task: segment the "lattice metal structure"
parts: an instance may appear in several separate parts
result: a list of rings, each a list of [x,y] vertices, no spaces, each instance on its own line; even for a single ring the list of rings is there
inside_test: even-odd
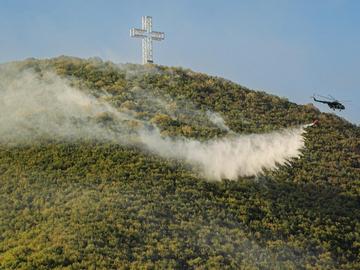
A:
[[[133,37],[138,38],[142,38],[142,63],[144,64],[149,63],[153,63],[153,51],[152,42],[153,40],[158,41],[164,40],[165,36],[164,32],[162,32],[152,31],[152,17],[150,16],[142,16],[142,29],[135,28],[131,28],[130,31],[130,36]]]

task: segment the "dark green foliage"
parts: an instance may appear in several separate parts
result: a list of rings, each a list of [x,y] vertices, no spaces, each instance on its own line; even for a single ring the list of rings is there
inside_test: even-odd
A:
[[[213,126],[199,115],[195,119],[184,111],[173,109],[179,120],[170,119],[165,109],[138,103],[135,87],[140,87],[153,95],[177,102],[173,106],[202,111],[210,110],[221,112],[230,128],[239,133],[259,133],[310,122],[315,119],[320,119],[320,126],[308,129],[302,158],[293,161],[291,166],[285,166],[259,177],[212,183],[201,178],[189,167],[178,161],[162,159],[134,148],[93,141],[65,142],[37,142],[31,145],[15,146],[0,145],[0,269],[248,269],[360,269],[360,128],[334,115],[321,113],[311,105],[300,106],[277,97],[247,89],[228,81],[178,68],[155,66],[144,67],[130,64],[121,67],[96,59],[84,60],[66,57],[41,61],[30,60],[16,64],[23,68],[31,68],[40,73],[49,69],[70,80],[73,85],[96,96],[105,91],[109,94],[106,100],[116,107],[136,110],[140,118],[158,123],[164,134],[193,137],[203,140],[225,135],[222,131]],[[100,121],[110,121],[105,114]]]

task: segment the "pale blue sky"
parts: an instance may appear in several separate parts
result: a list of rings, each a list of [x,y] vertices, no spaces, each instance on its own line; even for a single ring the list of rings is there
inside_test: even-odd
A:
[[[154,43],[154,61],[160,64],[172,66],[180,66],[230,79],[250,88],[282,96],[301,104],[311,102],[309,96],[315,93],[326,95],[330,94],[339,99],[353,101],[345,104],[348,109],[337,114],[355,123],[360,124],[360,0],[250,0],[244,1],[236,0],[116,0],[0,0],[0,62],[24,59],[29,57],[44,58],[66,55],[84,57],[99,56],[104,59],[123,63],[128,62],[141,63],[141,41],[129,37],[129,27],[140,27],[142,15],[153,15],[154,30],[166,32],[166,41]],[[331,112],[325,105],[316,104],[322,111]]]

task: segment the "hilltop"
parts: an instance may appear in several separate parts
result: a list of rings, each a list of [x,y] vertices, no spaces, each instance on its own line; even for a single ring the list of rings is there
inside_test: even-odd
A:
[[[22,91],[31,102],[42,100],[37,106],[47,103],[30,114],[7,111],[0,118],[1,129],[0,152],[0,269],[173,269],[360,269],[360,128],[333,114],[321,113],[312,104],[299,105],[282,98],[259,91],[252,90],[224,79],[181,68],[152,65],[144,66],[132,64],[118,65],[95,58],[87,60],[65,56],[46,60],[31,59],[0,65],[0,93],[9,86]],[[182,138],[204,142],[233,136],[228,131],[242,135],[270,133],[311,123],[315,119],[319,120],[319,126],[306,129],[301,157],[289,160],[291,164],[278,164],[278,170],[266,170],[256,176],[238,176],[234,179],[209,179],[195,167],[172,156],[157,155],[151,150],[138,149],[134,130],[140,126],[156,125],[162,136],[169,138]],[[79,109],[69,106],[64,108],[52,103],[51,95],[57,95],[66,81],[66,87],[80,90],[74,96],[83,106]],[[12,108],[11,102],[21,109],[33,103],[25,102],[15,95],[7,100],[0,100],[2,108]],[[52,93],[48,98],[37,92],[42,86]],[[23,127],[31,119],[37,119],[36,125]],[[59,123],[66,123],[66,129],[59,129]],[[62,96],[64,104],[69,101],[67,96]],[[117,143],[132,139],[133,143]],[[114,114],[125,120],[120,123]]]

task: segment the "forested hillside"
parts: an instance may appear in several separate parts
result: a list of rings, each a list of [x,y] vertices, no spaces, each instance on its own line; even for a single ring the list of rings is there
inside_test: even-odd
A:
[[[307,124],[318,118],[318,126],[307,128],[301,157],[291,160],[289,165],[282,165],[276,170],[268,170],[256,176],[216,181],[209,179],[191,165],[178,159],[162,157],[139,148],[134,144],[118,143],[112,139],[102,140],[90,136],[72,139],[59,139],[53,136],[29,138],[24,132],[21,143],[11,141],[13,133],[6,134],[8,139],[0,142],[0,269],[360,269],[360,128],[333,114],[320,113],[312,104],[298,105],[282,98],[246,88],[230,81],[180,68],[151,65],[145,66],[131,64],[117,65],[94,58],[86,60],[68,57],[61,57],[47,60],[30,60],[0,65],[0,97],[7,79],[19,72],[29,71],[44,79],[46,71],[55,73],[81,92],[108,104],[129,118],[125,127],[129,133],[141,123],[152,123],[160,129],[162,136],[195,139],[201,142],[238,134],[261,134]],[[114,130],[114,119],[106,113],[99,113],[95,119],[97,127],[110,126],[109,132]],[[207,112],[214,112],[223,118],[227,126],[214,125],[207,116]],[[41,117],[49,112],[40,110],[36,113]],[[16,115],[14,122],[22,117],[26,119],[27,115]],[[8,115],[1,115],[3,122]],[[35,134],[35,128],[28,133]]]

